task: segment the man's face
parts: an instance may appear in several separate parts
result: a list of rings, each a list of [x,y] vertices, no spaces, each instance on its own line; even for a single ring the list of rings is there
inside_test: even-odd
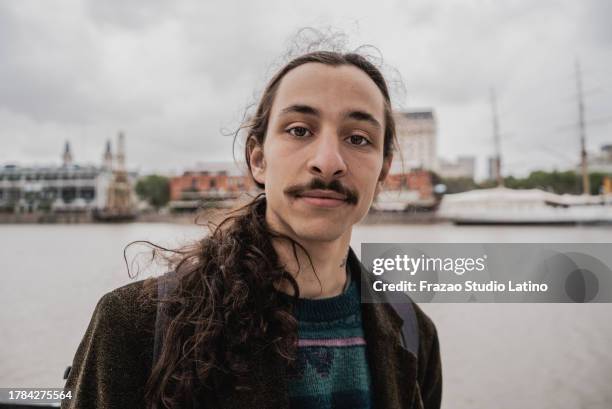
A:
[[[384,98],[377,86],[366,74],[356,67],[345,65],[335,67],[318,63],[307,63],[296,68],[286,74],[279,84],[271,111],[264,146],[253,149],[251,159],[253,175],[257,181],[264,184],[267,201],[266,219],[273,228],[300,241],[333,241],[350,232],[352,226],[363,218],[370,208],[378,182],[387,175],[391,159],[383,160],[384,126]]]

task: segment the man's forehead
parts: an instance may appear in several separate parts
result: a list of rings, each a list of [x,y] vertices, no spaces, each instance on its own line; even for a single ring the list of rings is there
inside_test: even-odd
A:
[[[293,105],[309,105],[321,111],[327,111],[362,110],[367,111],[382,121],[384,114],[384,98],[381,91],[371,78],[360,69],[351,65],[332,66],[320,63],[307,63],[293,69],[283,77],[277,90],[274,102],[273,111],[277,114],[287,107]]]

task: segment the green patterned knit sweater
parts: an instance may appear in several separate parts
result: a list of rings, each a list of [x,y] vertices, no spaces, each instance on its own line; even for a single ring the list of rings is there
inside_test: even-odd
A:
[[[372,407],[371,392],[371,381],[366,356],[366,351],[361,319],[360,298],[358,286],[355,282],[351,282],[343,293],[334,297],[322,299],[299,299],[293,312],[298,320],[298,350],[296,363],[289,368],[289,395],[291,408],[344,409],[368,409]]]

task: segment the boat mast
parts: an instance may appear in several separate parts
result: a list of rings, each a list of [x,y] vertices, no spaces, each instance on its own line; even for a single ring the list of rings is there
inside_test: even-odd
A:
[[[581,166],[582,180],[583,194],[588,195],[590,194],[590,183],[588,173],[588,167],[586,145],[586,129],[584,115],[584,107],[581,72],[579,61],[576,60],[575,68],[576,72],[576,76],[579,120],[578,125],[580,138],[581,150],[580,156],[581,158]]]
[[[496,94],[494,88],[491,88],[490,97],[491,106],[492,112],[493,128],[493,132],[495,152],[495,165],[497,184],[499,187],[503,186],[503,180],[501,172],[501,149],[500,144],[499,125],[497,107]]]

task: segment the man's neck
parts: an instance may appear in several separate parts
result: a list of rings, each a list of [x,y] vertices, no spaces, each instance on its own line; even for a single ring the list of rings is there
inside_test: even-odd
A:
[[[336,240],[327,242],[305,242],[297,240],[310,255],[310,260],[301,247],[296,246],[296,253],[300,264],[296,260],[291,243],[286,240],[274,240],[273,244],[281,262],[285,268],[296,280],[299,287],[301,298],[327,298],[342,294],[347,278],[347,270],[346,266],[351,234],[349,229],[345,234]],[[286,283],[280,290],[288,293],[292,293],[291,287]]]

